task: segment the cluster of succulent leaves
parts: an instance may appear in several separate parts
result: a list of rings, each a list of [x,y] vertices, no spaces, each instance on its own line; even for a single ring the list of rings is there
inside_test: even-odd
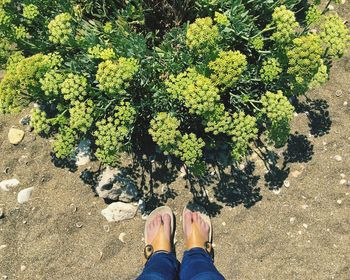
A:
[[[277,146],[283,146],[288,139],[293,112],[293,106],[290,101],[327,81],[331,61],[342,56],[349,45],[349,32],[342,19],[333,11],[329,11],[330,0],[326,5],[320,5],[319,1],[306,5],[305,1],[295,0],[276,1],[224,0],[163,1],[157,6],[152,1],[92,0],[64,0],[60,1],[36,0],[1,0],[0,5],[0,61],[6,73],[0,84],[0,113],[14,113],[32,102],[37,104],[32,111],[31,124],[37,133],[54,138],[53,151],[56,157],[70,159],[76,152],[76,147],[82,139],[90,139],[96,158],[106,165],[117,165],[120,152],[139,153],[151,151],[175,157],[193,171],[203,167],[207,154],[216,145],[226,144],[231,150],[232,160],[238,161],[245,157],[257,139],[265,135]]]

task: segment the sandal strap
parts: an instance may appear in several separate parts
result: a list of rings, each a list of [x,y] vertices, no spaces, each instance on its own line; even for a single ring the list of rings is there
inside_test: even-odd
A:
[[[208,241],[207,240],[204,244],[205,250],[207,253],[212,259],[213,261],[214,257],[214,253],[212,243]]]
[[[154,249],[152,245],[150,244],[149,244],[145,246],[144,249],[144,257],[147,259],[145,260],[149,260],[149,259],[154,253]]]

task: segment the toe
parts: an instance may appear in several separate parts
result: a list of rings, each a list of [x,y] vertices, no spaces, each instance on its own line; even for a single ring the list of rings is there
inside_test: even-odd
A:
[[[162,216],[162,220],[164,225],[164,231],[166,236],[169,241],[171,237],[171,218],[169,214],[165,214]]]
[[[184,215],[184,230],[185,236],[190,234],[192,222],[192,212],[188,210],[184,210],[186,211]]]
[[[199,221],[199,217],[198,212],[194,212],[193,214],[192,212],[192,218],[194,223],[198,223]]]

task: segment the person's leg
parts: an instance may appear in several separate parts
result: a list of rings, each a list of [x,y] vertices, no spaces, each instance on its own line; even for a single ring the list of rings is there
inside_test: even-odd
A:
[[[199,212],[191,212],[190,210],[186,209],[183,216],[183,226],[186,246],[187,250],[185,251],[181,266],[180,275],[180,280],[224,280],[224,278],[215,267],[212,259],[206,250],[206,243],[211,242],[211,224],[208,217],[209,222],[204,220]]]
[[[170,208],[164,206],[156,209],[150,214],[146,222],[145,229],[145,257],[147,258],[147,262],[141,275],[136,279],[141,280],[175,280],[179,269],[179,263],[176,258],[174,253],[172,251],[172,243],[174,227],[174,223],[173,214]]]
[[[192,248],[192,249],[185,251],[181,266],[180,276],[180,280],[223,280],[225,279],[218,271],[214,265],[213,261],[207,252],[202,248]]]

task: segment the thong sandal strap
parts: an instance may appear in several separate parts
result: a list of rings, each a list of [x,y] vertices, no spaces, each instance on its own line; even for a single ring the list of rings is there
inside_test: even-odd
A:
[[[160,250],[154,251],[153,245],[149,244],[144,247],[144,256],[147,262],[154,254],[163,252],[165,253],[169,253],[168,251],[164,250]]]
[[[208,241],[207,240],[204,244],[205,248],[205,250],[212,259],[214,259],[213,248],[212,243]]]

